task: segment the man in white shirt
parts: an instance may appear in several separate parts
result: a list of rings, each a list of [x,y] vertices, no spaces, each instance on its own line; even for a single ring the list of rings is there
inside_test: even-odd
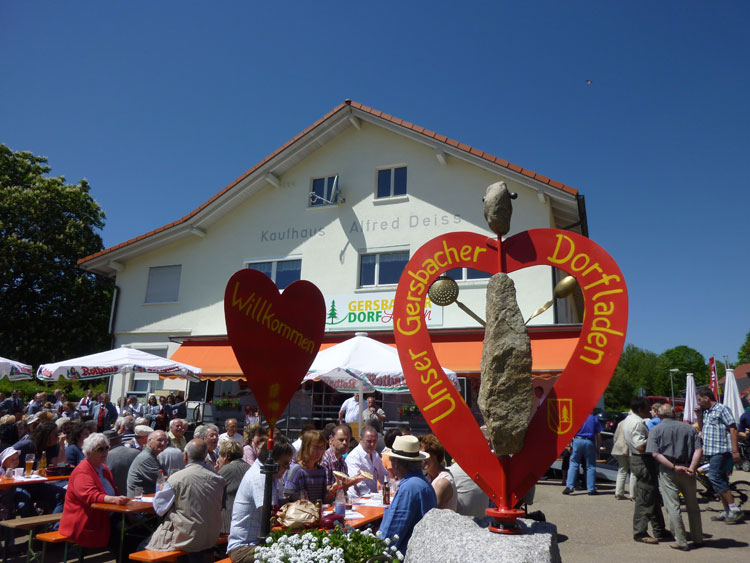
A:
[[[358,423],[360,419],[359,394],[355,392],[352,397],[344,401],[339,412],[338,419],[338,424],[347,423]]]
[[[354,477],[363,472],[371,473],[372,478],[364,480],[349,488],[348,492],[351,496],[358,497],[377,492],[379,483],[383,483],[387,475],[380,456],[376,450],[378,439],[377,431],[373,427],[369,426],[364,429],[359,445],[350,452],[346,459],[349,477]]]
[[[237,442],[242,446],[244,446],[244,441],[242,435],[237,432],[238,428],[238,424],[237,420],[233,418],[228,418],[225,423],[225,428],[226,432],[221,434],[219,437],[219,447],[224,441],[229,440]]]

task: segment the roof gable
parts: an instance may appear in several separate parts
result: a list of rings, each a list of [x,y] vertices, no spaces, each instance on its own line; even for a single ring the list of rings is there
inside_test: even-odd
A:
[[[79,264],[85,269],[108,275],[116,273],[123,266],[119,261],[185,237],[206,235],[205,229],[225,213],[269,184],[280,186],[280,177],[287,171],[342,131],[352,127],[359,129],[363,120],[393,131],[434,148],[437,158],[456,157],[505,175],[551,197],[553,210],[572,225],[581,224],[585,232],[585,213],[581,212],[582,198],[576,189],[435,132],[351,100],[345,101],[283,145],[225,187],[192,212],[177,220],[139,236],[79,260]]]

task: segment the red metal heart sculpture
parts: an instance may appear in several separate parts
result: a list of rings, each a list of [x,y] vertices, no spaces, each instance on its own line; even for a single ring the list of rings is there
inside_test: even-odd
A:
[[[461,466],[500,507],[513,508],[547,470],[585,421],[609,383],[624,345],[627,322],[627,291],[623,276],[614,260],[600,247],[589,239],[571,232],[553,229],[537,229],[520,233],[502,241],[479,234],[460,232],[440,236],[423,245],[410,259],[399,282],[394,305],[394,332],[400,358],[411,393],[434,433]],[[502,461],[492,453],[469,408],[441,369],[424,322],[423,309],[429,287],[439,274],[452,268],[467,267],[491,273],[510,272],[535,265],[554,266],[575,277],[583,293],[585,305],[585,314],[579,341],[567,365],[542,405],[529,422],[522,451]]]
[[[320,347],[325,329],[326,308],[323,296],[314,284],[303,280],[292,283],[280,294],[274,282],[260,271],[245,269],[237,272],[230,278],[225,291],[224,306],[228,337],[236,357],[259,406],[270,426],[274,426],[304,378]]]

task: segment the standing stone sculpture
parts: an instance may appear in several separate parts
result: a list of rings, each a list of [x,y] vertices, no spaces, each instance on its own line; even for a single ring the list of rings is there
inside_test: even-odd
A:
[[[516,298],[515,285],[507,274],[499,273],[492,276],[488,284],[486,304],[486,325],[481,364],[481,379],[478,403],[488,429],[490,441],[497,456],[515,454],[522,449],[526,430],[531,412],[533,399],[530,340]],[[509,192],[504,181],[488,186],[484,200],[484,215],[491,229],[501,237],[509,232],[512,210],[511,200],[516,196]]]

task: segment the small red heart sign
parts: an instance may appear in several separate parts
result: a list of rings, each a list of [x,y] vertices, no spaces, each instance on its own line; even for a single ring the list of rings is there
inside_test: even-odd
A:
[[[303,280],[292,283],[280,294],[274,282],[263,273],[250,269],[244,269],[237,272],[230,278],[225,291],[224,306],[228,337],[238,362],[259,406],[270,426],[274,426],[304,378],[320,347],[324,333],[326,313],[324,297],[314,284]]]
[[[627,322],[627,291],[623,276],[614,260],[599,246],[588,238],[571,232],[554,229],[537,229],[519,233],[501,242],[481,234],[462,232],[450,233],[433,239],[417,250],[408,263],[400,279],[394,305],[394,334],[402,366],[412,395],[434,433],[461,466],[500,507],[513,508],[546,471],[580,428],[605,390],[612,376],[624,345]],[[575,277],[583,293],[585,313],[579,342],[552,390],[529,422],[522,450],[502,462],[491,451],[470,409],[441,369],[424,322],[423,309],[430,285],[440,273],[458,267],[469,267],[489,273],[509,272],[536,265],[554,266]]]

